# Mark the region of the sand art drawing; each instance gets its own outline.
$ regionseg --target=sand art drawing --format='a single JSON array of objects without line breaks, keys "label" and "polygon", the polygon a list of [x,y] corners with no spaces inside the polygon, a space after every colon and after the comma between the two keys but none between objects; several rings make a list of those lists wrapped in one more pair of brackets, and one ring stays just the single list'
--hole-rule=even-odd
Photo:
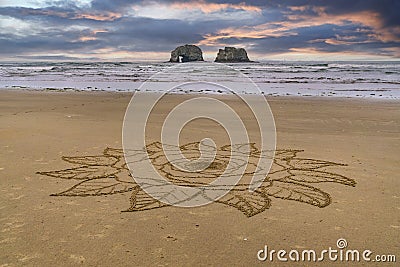
[{"label": "sand art drawing", "polygon": [[[271,206],[271,198],[275,198],[296,201],[312,205],[321,208],[328,206],[331,202],[331,196],[316,186],[321,183],[334,183],[355,187],[356,181],[328,169],[334,167],[342,167],[347,165],[329,161],[299,157],[303,150],[277,149],[271,170],[261,186],[254,192],[248,191],[248,184],[261,154],[255,144],[248,144],[251,150],[248,162],[230,157],[230,145],[223,146],[218,148],[217,156],[212,164],[202,171],[198,172],[185,172],[177,168],[166,159],[161,143],[153,142],[145,147],[154,167],[170,181],[178,185],[187,186],[196,186],[208,184],[226,170],[229,160],[236,161],[234,166],[241,166],[247,164],[246,171],[237,185],[227,194],[214,202],[230,206],[236,208],[248,217],[261,213]],[[65,161],[76,166],[60,170],[37,172],[39,174],[62,179],[72,179],[78,181],[75,185],[62,192],[51,194],[51,196],[80,197],[109,195],[116,194],[131,193],[129,208],[123,211],[132,212],[142,211],[169,206],[148,196],[134,180],[131,176],[124,158],[123,149],[106,148],[102,155],[90,156],[61,157]],[[180,148],[183,154],[189,159],[198,158],[198,143],[183,144]],[[142,159],[126,157],[132,160],[146,160]],[[132,155],[136,154],[132,150]]]}]

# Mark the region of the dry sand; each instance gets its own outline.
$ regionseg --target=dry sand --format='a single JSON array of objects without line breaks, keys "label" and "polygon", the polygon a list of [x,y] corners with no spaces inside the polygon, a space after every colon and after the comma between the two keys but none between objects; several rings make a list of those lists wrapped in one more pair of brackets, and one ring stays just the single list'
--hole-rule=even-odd
[{"label": "dry sand", "polygon": [[[0,266],[70,266],[80,264],[91,266],[152,266],[175,265],[182,266],[205,265],[225,266],[236,265],[272,265],[257,260],[257,252],[266,245],[271,249],[310,249],[321,250],[336,246],[336,239],[345,238],[350,249],[369,249],[378,254],[395,254],[400,261],[400,175],[400,102],[377,100],[280,97],[268,99],[276,121],[277,133],[277,147],[283,149],[302,149],[301,157],[344,163],[349,166],[328,167],[331,171],[355,180],[358,184],[354,187],[333,183],[314,184],[314,186],[330,194],[332,201],[326,208],[320,208],[300,202],[271,198],[271,208],[249,218],[236,208],[216,203],[197,208],[183,208],[169,207],[137,212],[121,212],[129,207],[130,193],[89,197],[56,197],[49,194],[60,192],[76,184],[77,180],[59,179],[37,174],[41,171],[59,170],[71,167],[71,163],[61,160],[62,156],[100,155],[105,147],[121,148],[121,130],[124,113],[131,96],[127,94],[108,93],[7,91],[0,91],[0,181],[1,185],[0,206],[1,221],[0,244]],[[181,142],[191,141],[204,135],[205,127],[200,124],[187,131]],[[153,127],[158,126],[163,110],[153,120]],[[183,99],[184,95],[170,98],[170,104]],[[309,263],[296,263],[295,266],[309,266]],[[207,132],[212,133],[217,128],[207,127]],[[336,265],[326,259],[325,266]],[[286,267],[287,263],[274,263]],[[149,138],[156,140],[156,135]]]}]

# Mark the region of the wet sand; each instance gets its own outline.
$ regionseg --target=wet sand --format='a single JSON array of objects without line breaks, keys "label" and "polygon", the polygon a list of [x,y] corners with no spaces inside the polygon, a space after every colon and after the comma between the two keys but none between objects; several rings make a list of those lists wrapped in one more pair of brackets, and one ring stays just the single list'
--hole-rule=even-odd
[{"label": "wet sand", "polygon": [[[130,207],[131,192],[91,197],[76,197],[50,196],[77,184],[76,180],[55,178],[36,173],[71,168],[71,163],[62,160],[61,156],[101,155],[106,147],[121,148],[121,130],[124,114],[131,95],[123,93],[11,91],[1,90],[0,95],[0,182],[1,186],[0,205],[1,220],[0,245],[0,266],[52,266],[56,265],[69,266],[80,264],[91,266],[176,265],[180,266],[207,265],[227,266],[232,265],[271,265],[271,262],[259,262],[256,253],[267,245],[271,249],[314,249],[318,251],[331,247],[335,249],[338,238],[346,238],[349,249],[370,250],[377,254],[396,254],[399,261],[400,215],[400,156],[400,101],[327,98],[273,97],[267,99],[274,114],[277,131],[277,148],[303,150],[301,157],[347,164],[347,166],[327,167],[332,171],[357,182],[355,187],[334,183],[319,183],[314,186],[330,195],[331,204],[323,208],[294,201],[272,198],[270,208],[249,218],[235,207],[216,203],[196,208],[182,208],[170,207],[134,212],[120,212]],[[200,125],[188,131],[182,141],[189,142],[217,129]],[[161,123],[162,107],[159,115],[154,117],[154,128]],[[182,100],[185,96],[170,97],[170,104]],[[318,265],[332,266],[336,264],[326,260]],[[294,266],[307,266],[311,263],[300,263]],[[234,104],[236,100],[223,97]],[[287,263],[273,262],[286,267]],[[149,138],[156,140],[156,135]]]}]

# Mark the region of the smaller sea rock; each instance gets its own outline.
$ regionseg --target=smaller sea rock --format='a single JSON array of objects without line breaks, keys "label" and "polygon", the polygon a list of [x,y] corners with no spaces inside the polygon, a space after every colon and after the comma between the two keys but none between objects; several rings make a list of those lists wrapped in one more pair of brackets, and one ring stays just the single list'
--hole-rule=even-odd
[{"label": "smaller sea rock", "polygon": [[251,62],[248,57],[247,54],[246,50],[244,48],[226,47],[224,48],[226,49],[219,49],[215,62],[224,62],[228,63],[239,62]]}]

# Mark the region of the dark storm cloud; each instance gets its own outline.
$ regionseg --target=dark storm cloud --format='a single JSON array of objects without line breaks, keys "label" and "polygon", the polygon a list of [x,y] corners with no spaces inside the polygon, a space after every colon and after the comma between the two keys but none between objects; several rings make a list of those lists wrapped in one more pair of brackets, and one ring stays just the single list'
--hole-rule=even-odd
[{"label": "dark storm cloud", "polygon": [[375,0],[359,0],[355,1],[341,0],[336,1],[326,1],[321,1],[320,5],[323,6],[325,2],[325,6],[327,7],[327,12],[334,14],[339,14],[352,12],[363,11],[373,11],[378,13],[383,22],[385,26],[400,26],[400,1],[394,0],[383,0],[379,1]]},{"label": "dark storm cloud", "polygon": [[[93,0],[90,4],[84,5],[71,1],[45,2],[41,8],[32,8],[13,6],[0,8],[0,14],[8,26],[1,26],[0,35],[0,54],[5,58],[26,56],[31,58],[35,54],[63,54],[66,58],[80,54],[96,56],[96,52],[106,48],[115,51],[140,52],[168,52],[178,45],[188,43],[200,44],[205,50],[214,50],[224,45],[240,45],[247,46],[250,52],[269,55],[289,52],[295,49],[312,49],[323,52],[352,52],[398,57],[400,42],[400,1],[378,0],[359,0],[315,1],[297,0],[275,1],[244,1],[240,0],[222,1],[138,1],[116,0]],[[157,14],[153,17],[147,17],[132,7],[154,7],[155,3],[170,5],[171,9],[165,8],[165,14]],[[9,25],[15,21],[7,22],[11,17],[31,26]],[[173,11],[178,14],[175,18]]]},{"label": "dark storm cloud", "polygon": [[[105,21],[92,21],[82,24],[82,18],[79,23],[63,18],[59,18],[51,16],[48,20],[42,17],[36,18],[43,22],[51,22],[52,28],[46,26],[46,30],[33,35],[21,36],[14,36],[11,34],[0,34],[2,40],[0,54],[15,54],[39,51],[53,51],[57,52],[68,51],[75,51],[86,52],[95,49],[100,49],[106,47],[113,47],[122,49],[126,51],[135,51],[139,52],[148,51],[155,51],[168,52],[175,48],[177,44],[196,43],[203,39],[202,35],[211,30],[215,29],[214,22],[188,23],[178,20],[161,20],[146,18],[129,18],[129,17],[118,19],[117,23]],[[68,30],[64,29],[66,25],[70,26],[83,25],[89,26],[93,29],[105,30],[98,33],[93,34],[91,30],[81,30],[72,28]],[[97,39],[90,40],[90,37],[94,37]],[[229,26],[229,23],[225,23],[225,27]],[[88,42],[83,38],[89,38]]]}]

